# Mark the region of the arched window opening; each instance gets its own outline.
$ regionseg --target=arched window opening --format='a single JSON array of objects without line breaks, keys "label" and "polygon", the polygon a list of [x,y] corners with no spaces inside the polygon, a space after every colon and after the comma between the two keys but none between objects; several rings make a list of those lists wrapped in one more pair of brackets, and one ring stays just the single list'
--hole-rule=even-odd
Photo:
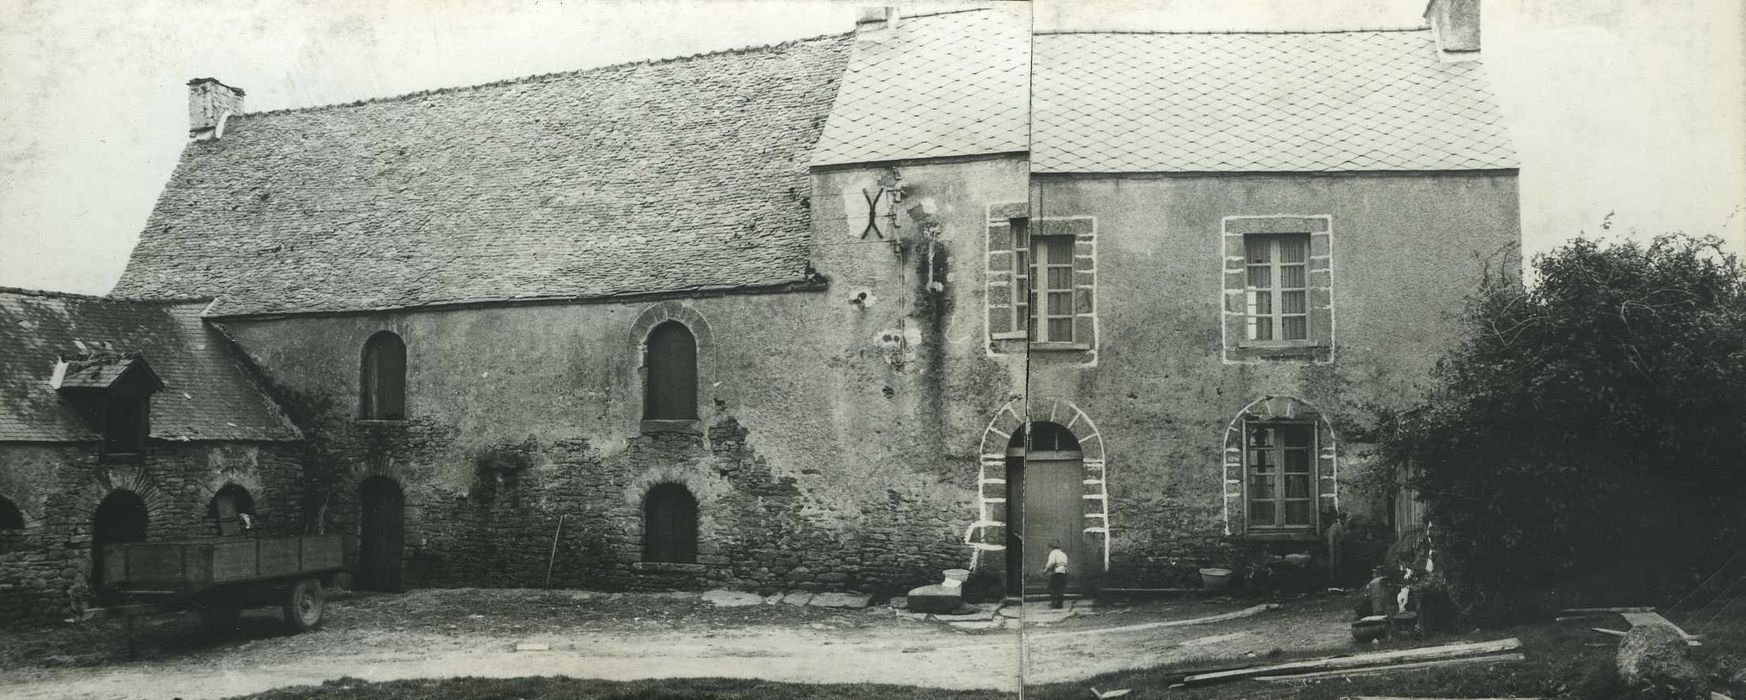
[{"label": "arched window opening", "polygon": [[687,488],[677,484],[660,484],[650,490],[645,500],[644,543],[644,560],[650,562],[695,563],[697,556],[697,502]]},{"label": "arched window opening", "polygon": [[126,490],[117,490],[105,497],[96,510],[93,520],[92,541],[93,583],[102,583],[104,570],[104,547],[108,545],[145,541],[147,532],[148,514],[146,504],[137,494]]},{"label": "arched window opening", "polygon": [[650,333],[645,344],[645,366],[646,370],[644,418],[650,420],[693,420],[697,418],[697,346],[694,336],[685,325],[676,321],[667,321],[655,327]]},{"label": "arched window opening", "polygon": [[217,533],[221,536],[233,536],[254,529],[255,507],[251,496],[245,488],[235,484],[228,484],[217,491],[209,502],[206,518],[213,523]]},{"label": "arched window opening", "polygon": [[405,403],[406,351],[402,338],[391,332],[383,331],[370,336],[364,347],[362,360],[360,398],[360,417],[369,420],[402,420],[406,418]]},{"label": "arched window opening", "polygon": [[0,496],[0,531],[21,530],[25,527],[22,511],[10,500]]},{"label": "arched window opening", "polygon": [[1080,452],[1081,448],[1077,438],[1065,427],[1053,422],[1031,422],[1028,428],[1022,426],[1014,432],[1009,443],[1009,453],[1016,449],[1032,453],[1051,452]]}]

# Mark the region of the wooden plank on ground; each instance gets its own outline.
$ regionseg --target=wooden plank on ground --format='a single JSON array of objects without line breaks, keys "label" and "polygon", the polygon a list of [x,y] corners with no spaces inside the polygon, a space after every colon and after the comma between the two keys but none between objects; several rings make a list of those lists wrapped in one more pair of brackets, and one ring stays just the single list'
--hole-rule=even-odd
[{"label": "wooden plank on ground", "polygon": [[1281,675],[1290,673],[1376,666],[1396,663],[1492,654],[1513,651],[1521,647],[1521,641],[1515,638],[1494,641],[1447,644],[1428,647],[1313,659],[1189,676],[1182,681],[1188,685],[1204,684],[1265,675]]},{"label": "wooden plank on ground", "polygon": [[1378,674],[1445,666],[1484,663],[1514,662],[1526,660],[1523,653],[1511,653],[1414,662],[1381,666],[1342,670],[1321,671],[1292,675],[1258,676],[1254,680],[1273,682],[1308,681],[1329,678],[1342,678]]},{"label": "wooden plank on ground", "polygon": [[1573,608],[1560,610],[1559,615],[1587,614],[1598,613],[1646,613],[1655,612],[1655,608],[1651,607],[1599,607],[1595,608]]},{"label": "wooden plank on ground", "polygon": [[1036,639],[1040,638],[1057,639],[1102,634],[1139,631],[1172,627],[1213,623],[1248,617],[1279,607],[1277,604],[1261,604],[1233,612],[1199,618],[1138,624],[1125,626],[1052,633],[1029,633],[1027,639]]},{"label": "wooden plank on ground", "polygon": [[1620,615],[1634,627],[1641,625],[1648,624],[1665,623],[1672,626],[1690,646],[1701,646],[1701,642],[1697,641],[1699,637],[1688,633],[1657,612],[1640,613],[1628,612]]},{"label": "wooden plank on ground", "polygon": [[1596,632],[1618,637],[1624,637],[1627,633],[1623,631],[1604,628],[1593,627],[1590,629]]}]

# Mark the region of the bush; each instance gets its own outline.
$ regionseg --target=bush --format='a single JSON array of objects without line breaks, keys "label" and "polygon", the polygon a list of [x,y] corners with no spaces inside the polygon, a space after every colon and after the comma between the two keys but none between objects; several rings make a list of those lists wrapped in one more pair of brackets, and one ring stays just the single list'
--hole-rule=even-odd
[{"label": "bush", "polygon": [[[1746,287],[1739,262],[1713,237],[1664,236],[1648,244],[1577,241],[1535,259],[1540,284],[1528,290],[1504,275],[1490,275],[1465,310],[1466,338],[1440,358],[1429,397],[1422,406],[1383,417],[1382,451],[1392,462],[1413,465],[1413,482],[1438,533],[1439,554],[1454,605],[1485,622],[1521,618],[1558,602],[1549,595],[1555,582],[1620,554],[1622,535],[1674,522],[1665,507],[1639,507],[1641,493],[1660,493],[1692,526],[1674,529],[1705,541],[1691,550],[1694,556],[1740,542],[1737,500],[1746,490],[1739,458],[1746,448]],[[1646,556],[1666,556],[1652,546],[1640,548]]]}]

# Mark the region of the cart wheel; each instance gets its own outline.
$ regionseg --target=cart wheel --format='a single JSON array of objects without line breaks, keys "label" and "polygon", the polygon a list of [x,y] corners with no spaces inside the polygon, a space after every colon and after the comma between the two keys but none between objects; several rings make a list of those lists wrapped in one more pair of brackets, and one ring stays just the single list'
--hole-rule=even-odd
[{"label": "cart wheel", "polygon": [[289,589],[284,605],[283,612],[285,620],[292,629],[299,632],[313,628],[320,623],[325,609],[325,603],[320,583],[317,579],[309,578],[298,581]]},{"label": "cart wheel", "polygon": [[236,607],[218,603],[206,603],[199,606],[198,612],[203,628],[212,633],[227,633],[237,630],[241,611]]}]

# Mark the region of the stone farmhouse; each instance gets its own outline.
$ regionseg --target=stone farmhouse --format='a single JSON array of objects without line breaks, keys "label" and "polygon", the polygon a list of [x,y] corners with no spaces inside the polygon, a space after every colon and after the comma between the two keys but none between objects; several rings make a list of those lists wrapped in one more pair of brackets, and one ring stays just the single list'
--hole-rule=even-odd
[{"label": "stone farmhouse", "polygon": [[[39,426],[0,434],[0,493],[19,514],[0,582],[65,597],[109,523],[96,510],[122,492],[144,500],[152,539],[198,529],[203,499],[239,486],[263,526],[352,534],[353,585],[371,588],[460,585],[902,591],[963,567],[1012,594],[1036,585],[1048,541],[1066,547],[1077,589],[1186,586],[1198,568],[1282,557],[1326,573],[1339,551],[1339,533],[1394,513],[1379,489],[1364,490],[1366,409],[1413,397],[1486,265],[1518,265],[1517,161],[1481,65],[1477,0],[1433,0],[1424,27],[1302,32],[1037,32],[1019,2],[915,15],[865,10],[854,33],[322,107],[246,113],[243,91],[209,78],[190,82],[191,138],[114,293],[137,302],[12,293],[6,297],[5,424]],[[149,432],[135,461],[122,461],[77,413],[78,394],[151,395]],[[138,316],[126,327],[72,322],[48,334],[42,312]],[[118,388],[70,389],[66,377],[92,372]],[[212,420],[190,434],[177,410]]]}]

